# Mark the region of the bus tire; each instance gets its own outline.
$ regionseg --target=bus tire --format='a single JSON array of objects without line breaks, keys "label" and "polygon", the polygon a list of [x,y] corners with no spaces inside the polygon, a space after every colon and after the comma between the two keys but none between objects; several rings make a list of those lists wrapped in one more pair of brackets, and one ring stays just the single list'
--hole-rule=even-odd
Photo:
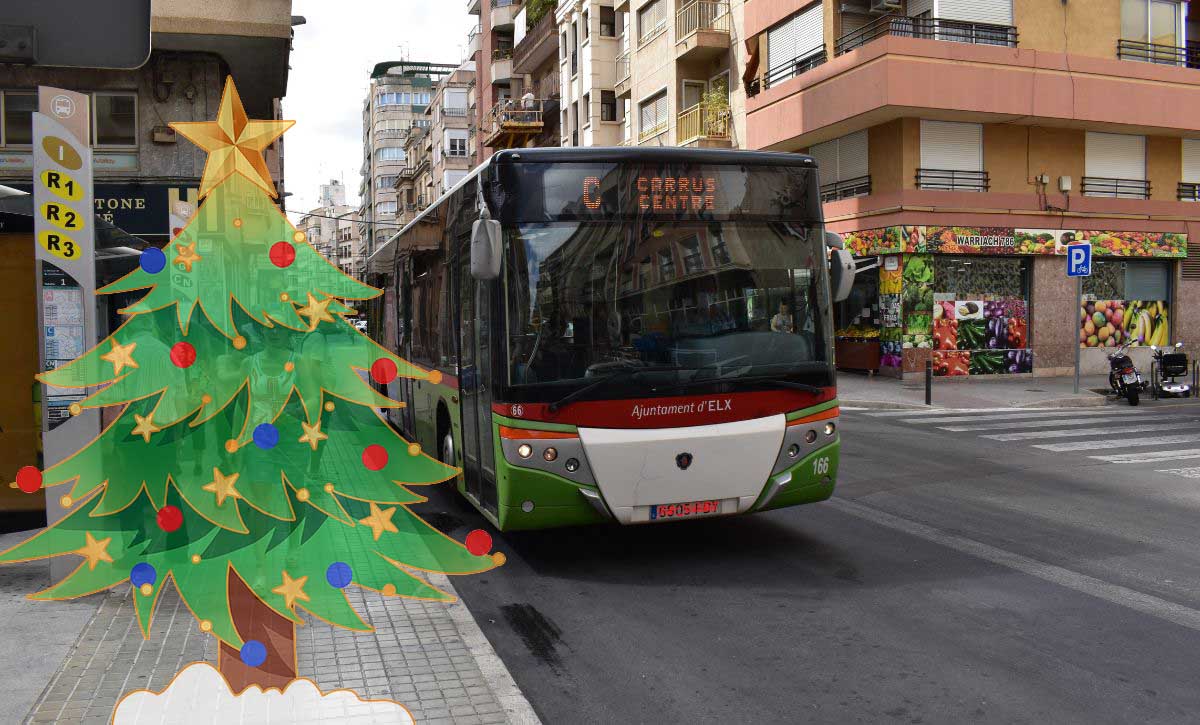
[{"label": "bus tire", "polygon": [[452,428],[448,412],[444,406],[439,406],[437,416],[437,429],[438,460],[447,465],[453,466],[457,465]]}]

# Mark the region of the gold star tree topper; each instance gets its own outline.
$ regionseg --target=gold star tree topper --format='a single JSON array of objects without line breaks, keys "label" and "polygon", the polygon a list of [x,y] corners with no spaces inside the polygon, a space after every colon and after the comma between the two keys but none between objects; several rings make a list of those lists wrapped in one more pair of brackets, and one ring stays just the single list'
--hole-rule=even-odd
[{"label": "gold star tree topper", "polygon": [[175,122],[168,125],[209,153],[204,170],[199,194],[201,198],[235,173],[240,173],[273,197],[277,196],[269,172],[261,152],[295,123],[288,120],[248,120],[232,78],[228,76],[216,120],[203,122]]}]

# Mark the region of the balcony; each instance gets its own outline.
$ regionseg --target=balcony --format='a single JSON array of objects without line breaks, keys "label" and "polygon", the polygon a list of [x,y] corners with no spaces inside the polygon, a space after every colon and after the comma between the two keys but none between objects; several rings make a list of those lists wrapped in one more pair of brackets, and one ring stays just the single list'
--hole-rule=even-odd
[{"label": "balcony", "polygon": [[755,78],[747,85],[747,95],[752,96],[756,95],[762,90],[766,90],[779,83],[807,72],[825,63],[827,59],[826,47],[821,46],[767,70],[761,78]]},{"label": "balcony", "polygon": [[558,37],[554,11],[548,11],[525,35],[515,47],[513,53],[513,68],[516,73],[536,75],[539,67],[555,58],[558,51]]},{"label": "balcony", "polygon": [[467,0],[467,11],[469,15],[475,15],[477,16],[481,14],[481,0]]},{"label": "balcony", "polygon": [[1086,196],[1112,198],[1139,199],[1150,199],[1150,182],[1145,180],[1084,176],[1081,181],[1080,192]]},{"label": "balcony", "polygon": [[1200,202],[1200,183],[1188,182],[1179,182],[1177,189],[1177,197],[1179,201],[1194,202]]},{"label": "balcony", "polygon": [[676,59],[681,60],[708,60],[728,52],[732,27],[732,18],[727,1],[694,0],[677,11],[676,19]]},{"label": "balcony", "polygon": [[492,83],[508,83],[513,77],[513,48],[498,48],[493,50],[491,68],[491,79]]},{"label": "balcony", "polygon": [[466,52],[467,56],[472,57],[481,50],[481,27],[477,26],[468,33],[468,46]]},{"label": "balcony", "polygon": [[871,191],[871,175],[867,175],[821,185],[820,190],[821,203],[869,195]]},{"label": "balcony", "polygon": [[1010,26],[996,25],[935,18],[912,18],[904,16],[888,15],[880,18],[859,29],[840,37],[835,44],[835,55],[841,55],[885,36],[908,37],[974,44],[1002,46],[1015,48],[1017,44],[1017,28]]},{"label": "balcony", "polygon": [[515,25],[515,18],[522,6],[518,0],[491,0],[491,8],[490,12],[491,26],[493,31],[512,31]]},{"label": "balcony", "polygon": [[512,148],[523,147],[527,140],[542,133],[544,129],[543,114],[543,100],[535,98],[531,101],[506,99],[498,103],[486,115],[481,126],[481,134],[484,146],[496,148]]},{"label": "balcony", "polygon": [[1124,39],[1119,39],[1117,49],[1118,58],[1122,60],[1132,60],[1165,65],[1171,65],[1192,68],[1200,68],[1200,46],[1178,47]]},{"label": "balcony", "polygon": [[710,148],[727,148],[731,146],[730,123],[730,114],[728,106],[714,107],[701,103],[679,113],[676,130],[677,145]]},{"label": "balcony", "polygon": [[629,52],[627,51],[617,57],[615,61],[615,76],[616,81],[614,91],[616,96],[622,96],[627,94],[630,90],[631,69]]},{"label": "balcony", "polygon": [[917,168],[916,173],[916,187],[923,190],[960,191],[983,192],[988,191],[990,184],[988,173],[984,171],[972,171]]}]

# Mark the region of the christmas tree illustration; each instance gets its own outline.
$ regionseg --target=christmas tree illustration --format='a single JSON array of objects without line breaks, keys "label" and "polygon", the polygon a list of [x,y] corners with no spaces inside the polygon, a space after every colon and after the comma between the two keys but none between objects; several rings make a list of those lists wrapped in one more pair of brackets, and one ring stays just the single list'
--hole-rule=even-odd
[{"label": "christmas tree illustration", "polygon": [[60,486],[66,515],[46,530],[0,555],[0,564],[74,554],[84,559],[72,573],[31,599],[76,598],[130,582],[143,635],[148,637],[156,602],[170,580],[202,630],[220,639],[219,669],[236,692],[250,685],[278,688],[296,676],[294,626],[303,623],[298,609],[342,628],[372,630],[347,601],[346,588],[353,585],[389,596],[449,600],[418,573],[468,574],[490,569],[504,561],[482,531],[469,536],[470,549],[433,529],[407,507],[424,500],[408,486],[443,482],[459,473],[395,433],[375,409],[401,405],[377,392],[365,378],[384,384],[401,375],[438,382],[439,372],[420,370],[374,343],[344,319],[348,303],[381,293],[345,275],[313,249],[272,202],[275,192],[261,153],[294,122],[248,120],[231,78],[226,84],[216,121],[170,124],[208,153],[196,215],[166,247],[145,249],[135,270],[98,293],[148,290],[113,334],[71,364],[39,376],[44,384],[86,389],[89,395],[71,409],[124,405],[122,414],[83,449],[45,470],[23,468],[13,485],[29,493]]}]

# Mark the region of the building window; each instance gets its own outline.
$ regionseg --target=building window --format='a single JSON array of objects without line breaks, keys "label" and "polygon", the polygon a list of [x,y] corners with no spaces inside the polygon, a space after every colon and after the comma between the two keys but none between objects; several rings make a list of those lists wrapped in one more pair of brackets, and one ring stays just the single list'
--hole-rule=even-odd
[{"label": "building window", "polygon": [[1121,39],[1172,47],[1181,47],[1183,22],[1182,3],[1172,0],[1121,0]]},{"label": "building window", "polygon": [[820,180],[822,200],[827,201],[870,194],[870,180],[868,164],[868,131],[865,129],[833,140],[812,146],[808,152],[818,163],[818,176]]},{"label": "building window", "polygon": [[660,280],[665,282],[675,277],[675,266],[672,253],[669,248],[658,251],[658,261]]},{"label": "building window", "polygon": [[446,155],[452,157],[463,157],[467,156],[468,150],[468,133],[466,130],[452,129],[447,129],[445,132]]},{"label": "building window", "polygon": [[92,94],[93,142],[96,147],[129,147],[137,145],[137,97],[135,93],[97,93]]},{"label": "building window", "polygon": [[376,203],[376,211],[379,216],[395,216],[397,205],[395,201],[384,201]]},{"label": "building window", "polygon": [[1146,145],[1144,136],[1106,133],[1087,132],[1085,142],[1085,171],[1080,191],[1089,196],[1144,199],[1149,197],[1149,184],[1146,178]]},{"label": "building window", "polygon": [[398,178],[398,175],[383,175],[376,178],[376,189],[385,189],[392,188],[395,184]]},{"label": "building window", "polygon": [[32,118],[31,114],[37,110],[37,94],[25,92],[4,92],[2,96],[3,108],[3,135],[0,139],[4,146],[27,145],[32,144]]},{"label": "building window", "polygon": [[432,123],[431,119],[419,119],[412,122],[413,127],[418,128],[430,128]]},{"label": "building window", "polygon": [[590,17],[589,12],[586,8],[582,14],[582,34],[581,32],[582,41],[585,42],[590,38],[589,33]]},{"label": "building window", "polygon": [[567,34],[565,31],[560,34],[560,42],[559,46],[560,50],[560,60],[566,61],[569,55],[569,48],[567,38]]},{"label": "building window", "polygon": [[767,35],[767,70],[765,83],[769,86],[786,80],[809,70],[824,61],[824,32],[822,3],[817,3],[769,29]]},{"label": "building window", "polygon": [[444,186],[444,191],[448,191],[456,185],[467,176],[469,172],[460,170],[449,170],[444,172],[443,178]]},{"label": "building window", "polygon": [[601,90],[601,120],[611,122],[617,121],[617,106],[615,92],[607,90]]},{"label": "building window", "polygon": [[590,92],[583,94],[581,102],[583,117],[583,126],[586,127],[590,126],[591,121],[590,102]]},{"label": "building window", "polygon": [[654,0],[638,10],[638,37],[639,45],[643,44],[656,37],[664,31],[667,25],[666,14],[666,3],[662,0]]},{"label": "building window", "polygon": [[404,149],[397,147],[384,147],[376,150],[376,160],[382,162],[403,162],[406,158]]},{"label": "building window", "polygon": [[920,166],[917,170],[917,187],[924,189],[966,191],[988,191],[988,174],[984,170],[982,130],[982,124],[922,120],[920,131]]},{"label": "building window", "polygon": [[713,259],[715,265],[723,265],[731,263],[731,258],[722,233],[719,228],[710,230],[709,235],[709,241],[710,249]]},{"label": "building window", "polygon": [[698,237],[694,235],[690,237],[680,241],[684,262],[685,274],[689,274],[699,272],[704,269],[704,261]]},{"label": "building window", "polygon": [[639,104],[640,136],[642,140],[666,130],[668,119],[668,104],[667,93],[665,89]]},{"label": "building window", "polygon": [[603,37],[616,37],[616,15],[613,6],[600,6],[600,35]]},{"label": "building window", "polygon": [[570,72],[572,77],[576,76],[578,72],[578,48],[579,42],[578,23],[572,21],[571,26],[571,38],[570,61]]}]

